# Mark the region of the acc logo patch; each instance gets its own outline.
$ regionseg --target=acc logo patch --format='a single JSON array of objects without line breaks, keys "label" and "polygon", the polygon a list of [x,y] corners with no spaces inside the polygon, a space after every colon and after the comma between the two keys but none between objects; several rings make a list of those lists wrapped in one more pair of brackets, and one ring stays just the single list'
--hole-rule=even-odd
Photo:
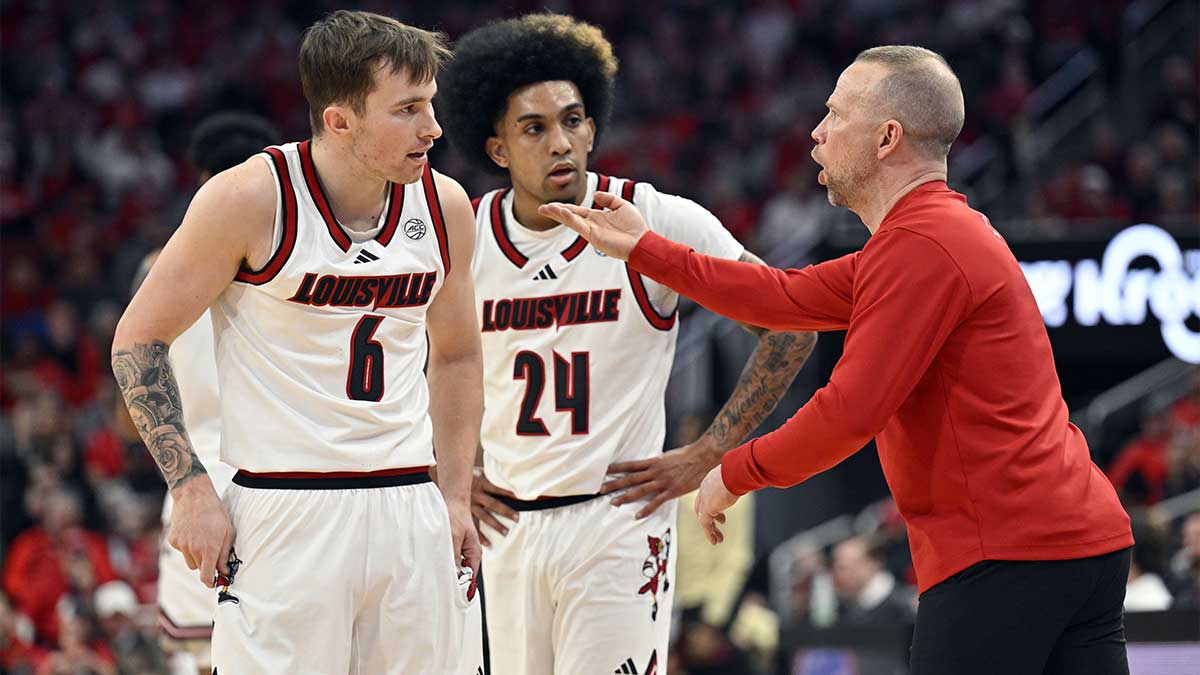
[{"label": "acc logo patch", "polygon": [[404,232],[411,240],[419,240],[423,238],[427,232],[427,228],[423,221],[416,218],[411,218],[404,225]]}]

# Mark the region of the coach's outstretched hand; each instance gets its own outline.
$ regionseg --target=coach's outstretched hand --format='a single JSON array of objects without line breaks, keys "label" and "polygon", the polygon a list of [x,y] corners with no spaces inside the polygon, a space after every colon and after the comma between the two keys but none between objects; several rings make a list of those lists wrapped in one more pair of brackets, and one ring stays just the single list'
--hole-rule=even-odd
[{"label": "coach's outstretched hand", "polygon": [[710,470],[701,483],[699,491],[695,500],[694,508],[700,524],[711,544],[720,544],[724,538],[717,524],[724,524],[726,520],[724,512],[735,504],[739,497],[728,491],[724,484],[720,465]]},{"label": "coach's outstretched hand", "polygon": [[588,209],[574,204],[552,203],[539,206],[538,212],[563,224],[579,233],[597,249],[608,256],[621,260],[627,260],[640,239],[649,229],[641,215],[632,204],[615,195],[603,192],[596,192],[593,200],[598,209]]}]

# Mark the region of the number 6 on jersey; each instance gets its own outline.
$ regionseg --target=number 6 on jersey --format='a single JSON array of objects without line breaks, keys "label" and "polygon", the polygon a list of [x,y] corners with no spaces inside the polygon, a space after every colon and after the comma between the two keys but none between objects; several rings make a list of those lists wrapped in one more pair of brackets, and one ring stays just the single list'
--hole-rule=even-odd
[{"label": "number 6 on jersey", "polygon": [[374,334],[385,317],[367,314],[360,319],[351,336],[350,362],[346,388],[347,396],[353,400],[377,402],[381,400],[384,390],[384,351],[381,343],[373,339]]}]

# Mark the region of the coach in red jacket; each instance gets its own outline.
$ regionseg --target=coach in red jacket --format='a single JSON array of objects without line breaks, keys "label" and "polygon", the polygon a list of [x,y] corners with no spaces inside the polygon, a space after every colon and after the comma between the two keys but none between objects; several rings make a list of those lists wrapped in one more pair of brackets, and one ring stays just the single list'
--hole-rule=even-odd
[{"label": "coach in red jacket", "polygon": [[912,671],[918,675],[1075,673],[1093,675],[1128,673],[1121,610],[1133,539],[1128,520],[1111,485],[1092,462],[1082,433],[1069,422],[1046,333],[1033,296],[1012,253],[986,218],[946,185],[947,152],[964,124],[961,85],[943,57],[922,48],[889,46],[866,50],[843,72],[827,104],[829,113],[813,132],[815,158],[831,203],[856,212],[872,234],[862,251],[801,270],[781,270],[704,257],[648,231],[633,207],[617,198],[596,197],[604,212],[554,204],[540,208],[586,236],[598,249],[728,317],[775,330],[847,330],[844,353],[827,384],[781,428],[729,452],[702,484],[695,509],[712,542],[722,539],[716,522],[741,494],[766,486],[789,487],[834,466],[875,437],[888,483],[907,524],[921,594],[912,650]]}]

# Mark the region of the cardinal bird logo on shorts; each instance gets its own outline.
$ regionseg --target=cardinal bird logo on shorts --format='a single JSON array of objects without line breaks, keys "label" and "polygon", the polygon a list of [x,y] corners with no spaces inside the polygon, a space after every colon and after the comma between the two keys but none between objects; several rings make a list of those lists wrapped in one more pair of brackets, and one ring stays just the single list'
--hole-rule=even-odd
[{"label": "cardinal bird logo on shorts", "polygon": [[642,574],[649,580],[639,588],[638,595],[650,593],[653,600],[651,616],[653,621],[657,619],[658,607],[658,594],[660,582],[664,593],[670,588],[667,569],[671,538],[671,532],[669,527],[661,538],[647,535],[647,542],[649,549],[649,554],[645,559],[642,566]]}]

